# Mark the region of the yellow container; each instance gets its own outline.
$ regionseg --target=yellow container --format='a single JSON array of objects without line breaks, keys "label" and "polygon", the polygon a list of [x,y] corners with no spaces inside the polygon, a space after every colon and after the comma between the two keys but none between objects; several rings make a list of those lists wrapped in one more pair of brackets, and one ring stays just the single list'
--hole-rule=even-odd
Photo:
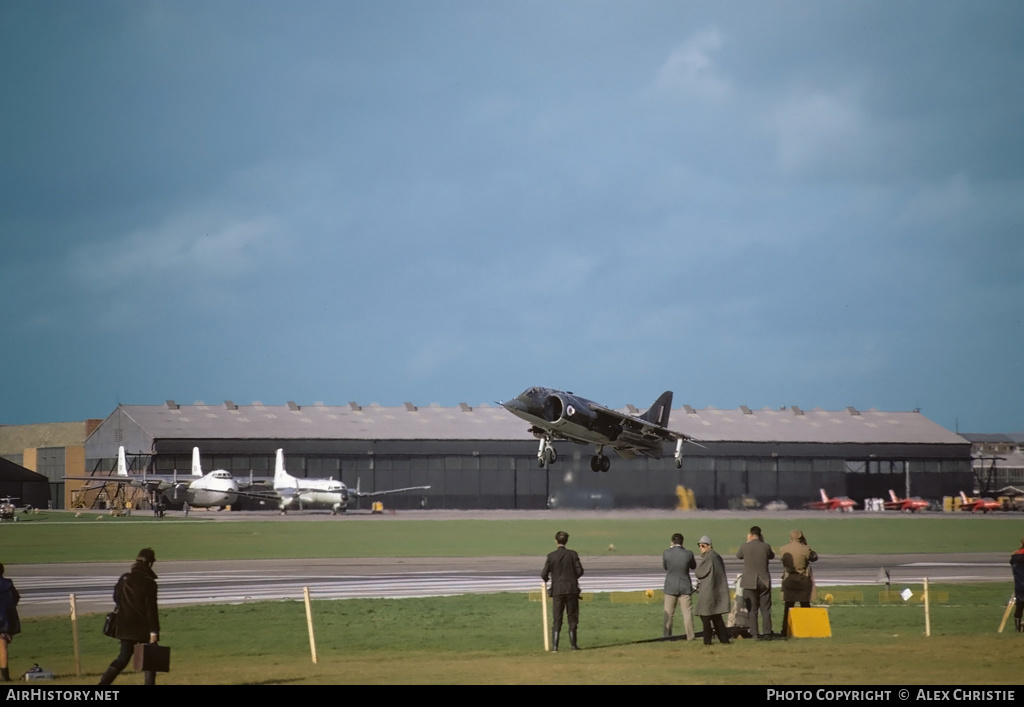
[{"label": "yellow container", "polygon": [[831,632],[827,608],[811,608],[795,607],[790,609],[788,616],[787,636],[794,638],[827,637],[831,637]]}]

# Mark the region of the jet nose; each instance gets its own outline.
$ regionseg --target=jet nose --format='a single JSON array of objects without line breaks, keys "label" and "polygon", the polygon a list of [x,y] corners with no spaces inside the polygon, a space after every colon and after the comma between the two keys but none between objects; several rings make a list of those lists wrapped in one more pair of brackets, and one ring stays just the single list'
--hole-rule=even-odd
[{"label": "jet nose", "polygon": [[526,406],[520,399],[517,398],[501,403],[501,405],[508,410],[514,412],[526,412]]}]

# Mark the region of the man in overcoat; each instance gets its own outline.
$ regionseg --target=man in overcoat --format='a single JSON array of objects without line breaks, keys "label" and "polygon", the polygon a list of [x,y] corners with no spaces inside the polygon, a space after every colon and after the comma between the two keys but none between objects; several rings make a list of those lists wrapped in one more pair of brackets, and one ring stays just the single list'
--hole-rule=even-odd
[{"label": "man in overcoat", "polygon": [[788,636],[788,617],[790,609],[797,603],[802,607],[809,607],[813,588],[813,579],[810,563],[818,561],[818,556],[814,550],[809,547],[801,530],[792,530],[790,534],[790,542],[780,549],[779,554],[783,567],[781,590],[784,608],[782,635]]},{"label": "man in overcoat", "polygon": [[696,566],[695,556],[692,552],[683,547],[684,536],[677,532],[671,539],[671,545],[663,554],[663,567],[667,572],[664,585],[664,613],[663,636],[671,637],[677,603],[681,610],[688,642],[694,640],[695,636],[693,622],[691,597],[693,590],[690,573]]},{"label": "man in overcoat", "polygon": [[17,609],[17,605],[20,600],[20,594],[10,579],[4,577],[5,566],[0,563],[0,682],[9,682],[10,678],[8,661],[9,657],[9,644],[13,641],[13,636],[21,632],[20,618]]},{"label": "man in overcoat", "polygon": [[[775,557],[770,545],[764,542],[760,527],[752,526],[748,534],[746,543],[740,547],[735,557],[743,560],[743,570],[740,585],[744,592],[744,600],[748,614],[748,624],[751,636],[760,639],[770,639],[772,635],[771,604],[771,578],[767,562]],[[760,612],[762,633],[757,633],[758,622],[757,617]]]},{"label": "man in overcoat", "polygon": [[1024,615],[1024,537],[1021,540],[1021,547],[1010,557],[1010,563],[1014,579],[1014,593],[1016,606],[1015,611],[1015,628],[1017,632],[1024,632],[1024,623],[1022,623],[1022,615]]},{"label": "man in overcoat", "polygon": [[698,597],[696,605],[696,612],[701,617],[703,630],[703,641],[705,645],[712,645],[712,628],[724,645],[729,643],[722,615],[728,612],[730,608],[728,581],[723,559],[713,548],[709,537],[705,535],[700,538],[698,545],[701,555],[696,567],[695,574],[698,581]]},{"label": "man in overcoat", "polygon": [[566,548],[569,536],[565,531],[559,531],[555,537],[558,548],[548,554],[541,575],[542,580],[547,584],[550,577],[551,585],[548,591],[553,600],[552,651],[558,651],[559,639],[563,612],[567,615],[571,650],[578,650],[578,626],[580,590],[578,580],[584,573],[578,554],[574,551]]},{"label": "man in overcoat", "polygon": [[[139,553],[130,571],[120,578],[114,590],[114,598],[117,614],[115,629],[115,637],[120,640],[121,648],[118,656],[101,676],[99,685],[109,685],[133,658],[135,644],[157,642],[160,630],[157,605],[157,577],[152,569],[155,559],[154,550],[145,547]],[[155,671],[145,671],[145,685],[155,685]]]}]

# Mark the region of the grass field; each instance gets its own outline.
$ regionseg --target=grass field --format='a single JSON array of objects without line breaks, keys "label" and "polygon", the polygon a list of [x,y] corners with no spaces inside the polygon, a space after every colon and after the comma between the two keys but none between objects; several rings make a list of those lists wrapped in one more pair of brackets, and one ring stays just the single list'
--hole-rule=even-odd
[{"label": "grass field", "polygon": [[[649,641],[660,636],[660,596],[596,594],[581,606],[580,652],[543,653],[539,603],[517,594],[394,600],[314,601],[319,663],[311,664],[303,607],[298,601],[162,610],[162,641],[172,647],[172,673],[159,677],[166,684],[513,684],[520,683],[782,685],[987,685],[1020,683],[1019,666],[1024,658],[1024,635],[995,633],[1013,586],[1009,583],[933,585],[932,637],[925,637],[923,607],[917,603],[879,601],[878,589],[820,588],[819,596],[832,593],[836,601],[829,609],[833,637],[706,647],[699,643]],[[735,552],[752,522],[762,525],[769,543],[785,543],[790,528],[800,527],[820,554],[1013,551],[1024,533],[1024,524],[1017,516],[829,516],[788,519],[759,514],[727,519],[708,513],[666,519],[596,518],[587,515],[537,520],[395,520],[384,516],[312,521],[265,522],[103,517],[43,512],[0,527],[0,560],[8,565],[76,561],[113,561],[128,564],[141,546],[153,546],[161,560],[419,556],[541,556],[552,548],[554,531],[565,528],[580,555],[659,555],[672,532],[684,532],[690,545],[701,534],[710,534],[721,552]],[[58,684],[91,684],[117,653],[117,642],[100,635],[101,615],[81,618],[82,677],[76,677],[68,618],[27,619],[11,647],[12,671],[17,674],[35,662],[59,674]],[[117,684],[141,683],[141,675],[128,672]]]},{"label": "grass field", "polygon": [[[314,601],[318,661],[311,663],[303,605],[295,602],[181,608],[162,612],[163,641],[172,647],[172,673],[160,676],[160,682],[180,684],[510,684],[519,683],[785,685],[927,684],[938,685],[1019,684],[1024,635],[996,632],[1009,592],[1004,584],[935,585],[933,595],[945,599],[932,604],[932,637],[925,637],[922,605],[878,602],[876,588],[829,608],[833,637],[770,642],[738,641],[729,646],[647,640],[660,636],[661,606],[658,592],[649,602],[627,595],[595,594],[581,605],[580,652],[543,653],[539,601],[515,594],[423,599]],[[60,675],[57,684],[92,684],[117,652],[117,642],[99,635],[101,616],[91,616],[81,623],[83,677],[75,677],[68,619],[30,619],[12,646],[12,666],[17,672],[36,662]],[[125,672],[117,684],[141,684],[139,673]]]},{"label": "grass field", "polygon": [[719,552],[735,552],[753,522],[762,525],[766,541],[776,546],[787,543],[789,530],[799,527],[819,554],[902,553],[1013,552],[1024,532],[1024,519],[1016,515],[984,516],[933,514],[925,517],[841,515],[787,519],[759,513],[737,518],[717,518],[711,513],[675,518],[592,518],[585,515],[546,520],[397,520],[383,515],[312,521],[205,521],[194,518],[121,518],[53,512],[29,516],[26,520],[0,526],[1,561],[7,564],[130,560],[142,545],[154,547],[160,560],[195,560],[405,556],[409,557],[538,556],[550,551],[555,531],[563,529],[571,534],[571,546],[582,555],[659,555],[673,533],[682,531],[691,546],[699,535],[710,534]]}]

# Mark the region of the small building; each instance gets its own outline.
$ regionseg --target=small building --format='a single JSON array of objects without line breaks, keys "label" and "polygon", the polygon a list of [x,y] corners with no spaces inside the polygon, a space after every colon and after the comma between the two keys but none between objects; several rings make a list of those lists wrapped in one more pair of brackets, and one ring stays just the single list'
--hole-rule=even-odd
[{"label": "small building", "polygon": [[975,477],[975,482],[972,488],[977,494],[990,495],[1005,487],[1024,487],[1024,434],[965,433],[961,435],[972,444],[972,466]]},{"label": "small building", "polygon": [[4,458],[0,458],[0,502],[10,499],[16,507],[49,508],[51,499],[49,482],[45,476],[34,472]]},{"label": "small building", "polygon": [[85,474],[84,440],[100,425],[101,420],[92,419],[78,422],[62,422],[0,426],[0,457],[28,470],[35,472],[45,478],[49,486],[47,497],[56,509],[65,507],[65,476]]}]

